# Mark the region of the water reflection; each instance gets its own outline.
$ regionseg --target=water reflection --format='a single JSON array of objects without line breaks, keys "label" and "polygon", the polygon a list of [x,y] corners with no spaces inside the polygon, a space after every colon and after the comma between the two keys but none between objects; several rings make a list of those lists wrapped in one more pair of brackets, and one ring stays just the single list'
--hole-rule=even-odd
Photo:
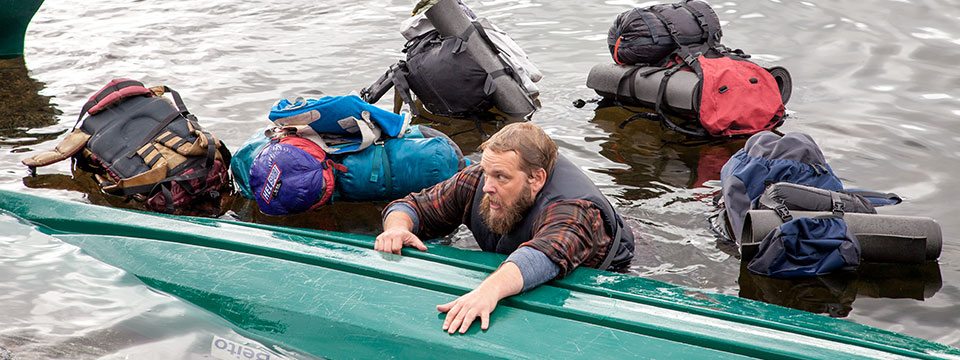
[{"label": "water reflection", "polygon": [[[0,130],[7,130],[19,128],[34,128],[48,126],[57,123],[57,116],[61,114],[50,102],[50,96],[40,95],[40,91],[44,89],[45,84],[30,77],[23,56],[10,59],[0,59],[0,105]],[[0,134],[0,137],[6,138],[6,134]]]},{"label": "water reflection", "polygon": [[[418,114],[411,123],[427,125],[448,135],[461,149],[465,156],[478,151],[479,145],[505,125],[515,122],[529,121],[528,119],[512,117],[500,111],[494,107],[486,112],[480,113],[468,118],[452,118],[431,114],[424,108],[419,100],[414,100]],[[400,112],[399,96],[395,96],[395,103],[394,112]]]},{"label": "water reflection", "polygon": [[690,140],[676,134],[661,130],[658,122],[645,119],[639,119],[624,123],[638,108],[623,108],[601,100],[596,109],[594,117],[591,121],[609,134],[609,138],[601,139],[601,155],[612,161],[628,165],[628,169],[602,169],[597,171],[613,176],[617,184],[627,186],[624,196],[627,200],[647,199],[656,197],[673,188],[691,189],[704,186],[705,181],[720,180],[720,169],[733,154],[743,146],[745,139]]},{"label": "water reflection", "polygon": [[256,201],[244,198],[237,195],[230,204],[229,211],[221,218],[261,224],[344,232],[367,235],[378,235],[381,230],[381,211],[386,206],[387,202],[358,202],[336,201],[330,204],[322,206],[313,211],[303,213],[280,216],[265,215],[260,211]]},{"label": "water reflection", "polygon": [[[82,193],[89,203],[97,205],[144,211],[151,211],[145,207],[144,201],[131,196],[116,196],[102,192],[92,173],[84,170],[81,163],[70,158],[71,166],[72,175],[56,174],[29,174],[22,178],[23,185],[28,188],[38,189],[67,190]],[[176,210],[175,215],[217,217],[223,215],[225,211],[234,201],[235,194],[224,194],[218,199],[213,199],[205,196],[196,198],[190,207]]]},{"label": "water reflection", "polygon": [[876,298],[901,298],[923,300],[931,297],[941,289],[942,285],[940,269],[936,262],[928,262],[921,265],[889,264],[863,264],[854,272],[845,272],[803,279],[784,280],[753,274],[746,267],[746,263],[741,264],[739,280],[741,297],[752,299],[810,312],[826,314],[832,317],[846,317],[851,312],[853,302],[858,296]]}]

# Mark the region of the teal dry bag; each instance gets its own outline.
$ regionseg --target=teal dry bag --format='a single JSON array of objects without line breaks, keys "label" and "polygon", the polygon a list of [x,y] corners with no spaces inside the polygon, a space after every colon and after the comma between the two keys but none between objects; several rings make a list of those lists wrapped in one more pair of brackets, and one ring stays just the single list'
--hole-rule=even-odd
[{"label": "teal dry bag", "polygon": [[468,159],[464,158],[460,149],[451,139],[441,132],[425,126],[412,126],[404,133],[402,138],[392,138],[375,144],[361,151],[349,154],[336,160],[349,170],[337,173],[336,181],[337,199],[352,201],[393,200],[429,187],[449,178],[469,163]]}]

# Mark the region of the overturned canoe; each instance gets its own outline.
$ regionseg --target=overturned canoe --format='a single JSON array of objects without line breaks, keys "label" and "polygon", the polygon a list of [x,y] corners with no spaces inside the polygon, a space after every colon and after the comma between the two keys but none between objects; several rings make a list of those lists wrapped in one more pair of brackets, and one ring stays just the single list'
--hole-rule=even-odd
[{"label": "overturned canoe", "polygon": [[0,208],[35,225],[37,229],[79,247],[92,256],[137,276],[147,285],[197,305],[233,323],[240,333],[269,344],[330,358],[436,357],[503,358],[740,358],[744,357],[822,359],[911,357],[928,358],[960,356],[959,349],[859,324],[726,295],[714,294],[636,277],[582,268],[562,280],[551,282],[530,292],[503,300],[491,317],[491,329],[482,332],[475,324],[466,335],[450,335],[440,330],[443,318],[434,305],[445,303],[474,288],[501,262],[505,256],[430,244],[429,251],[404,250],[404,256],[375,252],[372,237],[323,231],[287,228],[214,219],[179,217],[108,208],[0,190]]},{"label": "overturned canoe", "polygon": [[17,57],[22,55],[24,50],[24,40],[27,28],[31,20],[38,10],[43,2],[43,0],[0,0],[0,5],[3,9],[0,13],[0,59]]}]

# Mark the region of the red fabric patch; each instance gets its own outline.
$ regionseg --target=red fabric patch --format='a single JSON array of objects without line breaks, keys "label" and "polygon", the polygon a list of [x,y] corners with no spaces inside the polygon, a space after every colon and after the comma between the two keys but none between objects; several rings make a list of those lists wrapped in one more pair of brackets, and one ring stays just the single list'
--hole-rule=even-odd
[{"label": "red fabric patch", "polygon": [[304,138],[296,136],[287,136],[280,139],[278,143],[294,146],[306,152],[316,158],[320,163],[324,163],[326,159],[326,153],[314,142]]},{"label": "red fabric patch", "polygon": [[748,61],[739,61],[725,57],[717,58],[706,58],[702,56],[698,59],[704,74],[701,94],[700,115],[701,124],[712,136],[728,136],[750,134],[773,128],[784,114],[785,110],[777,83],[771,74],[761,67]]},{"label": "red fabric patch", "polygon": [[[92,115],[99,112],[108,106],[121,99],[127,97],[149,94],[153,93],[141,84],[140,85],[128,86],[118,89],[116,85],[126,82],[135,82],[140,83],[135,80],[124,78],[119,78],[111,81],[96,93],[90,97],[89,102],[93,102],[97,104],[88,110],[88,114]],[[102,94],[108,94],[99,101],[95,101]]]},{"label": "red fabric patch", "polygon": [[328,166],[325,151],[318,145],[312,141],[298,136],[287,136],[280,139],[278,143],[294,146],[306,152],[318,160],[324,166],[323,175],[325,187],[324,193],[319,201],[311,207],[308,211],[313,210],[321,205],[327,204],[332,197],[335,187],[335,177],[333,166]]}]

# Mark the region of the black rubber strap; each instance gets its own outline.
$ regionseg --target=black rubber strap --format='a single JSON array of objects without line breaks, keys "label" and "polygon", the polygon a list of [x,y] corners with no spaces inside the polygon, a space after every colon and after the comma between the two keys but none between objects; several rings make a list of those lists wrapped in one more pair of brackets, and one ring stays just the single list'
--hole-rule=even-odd
[{"label": "black rubber strap", "polygon": [[623,88],[625,82],[630,81],[629,92],[631,96],[635,96],[635,75],[640,69],[639,65],[630,69],[622,75],[618,82],[618,85],[614,95],[614,100],[620,103],[620,95]]},{"label": "black rubber strap", "polygon": [[[634,9],[638,14],[641,20],[646,26],[650,32],[650,36],[652,39],[653,44],[660,44],[659,35],[653,30],[655,29],[652,25],[648,18],[644,13],[646,9],[642,10],[638,8]],[[646,8],[650,10],[650,7]]]},{"label": "black rubber strap", "polygon": [[178,92],[166,86],[163,86],[165,92],[171,93],[175,103],[178,109],[186,116],[189,112],[184,103],[181,97]]},{"label": "black rubber strap", "polygon": [[653,14],[665,25],[669,32],[669,35],[678,46],[682,43],[679,38],[679,32],[675,24],[668,18],[662,14],[660,10],[656,7],[651,6],[650,9]]},{"label": "black rubber strap", "polygon": [[477,31],[476,22],[472,22],[472,26],[466,27],[462,33],[456,36],[456,42],[452,52],[456,54],[460,53],[466,50],[466,44],[472,34]]},{"label": "black rubber strap", "polygon": [[168,187],[169,186],[165,184],[161,186],[161,190],[165,200],[166,210],[169,213],[173,213],[175,209],[174,208],[174,200],[171,192]]},{"label": "black rubber strap", "polygon": [[612,263],[619,249],[619,245],[621,240],[621,232],[622,228],[626,226],[620,217],[616,216],[617,218],[615,224],[616,229],[612,243],[609,250],[604,259],[598,268],[598,269],[603,270],[607,270]]},{"label": "black rubber strap", "polygon": [[625,81],[629,81],[629,94],[631,98],[636,98],[636,77],[639,76],[645,77],[657,72],[664,71],[668,68],[656,68],[650,69],[640,72],[641,66],[635,66],[629,70],[619,79],[617,88],[615,92],[614,103],[619,107],[634,114],[619,124],[619,128],[622,129],[629,123],[635,120],[642,118],[650,120],[658,120],[658,116],[655,114],[648,114],[650,113],[636,111],[626,108],[620,100],[620,94],[623,89],[623,85]]},{"label": "black rubber strap", "polygon": [[171,148],[175,150],[178,149],[185,144],[189,143],[188,142],[186,139],[182,138],[179,139]]},{"label": "black rubber strap", "polygon": [[701,28],[701,34],[700,41],[703,43],[707,43],[712,46],[713,42],[711,34],[715,31],[711,25],[707,20],[705,15],[701,12],[685,2],[680,4],[684,9],[693,14]]},{"label": "black rubber strap", "polygon": [[707,137],[708,135],[704,129],[691,130],[681,127],[668,118],[662,110],[662,105],[666,96],[666,87],[669,77],[681,69],[681,65],[675,65],[675,67],[667,71],[662,79],[658,90],[657,99],[655,105],[655,111],[660,117],[661,123],[671,130],[690,136],[699,137]]},{"label": "black rubber strap", "polygon": [[393,66],[393,70],[391,74],[393,85],[395,89],[405,103],[407,103],[413,116],[418,116],[419,114],[418,110],[410,94],[411,90],[406,78],[406,74],[408,73],[405,62],[401,61]]}]

